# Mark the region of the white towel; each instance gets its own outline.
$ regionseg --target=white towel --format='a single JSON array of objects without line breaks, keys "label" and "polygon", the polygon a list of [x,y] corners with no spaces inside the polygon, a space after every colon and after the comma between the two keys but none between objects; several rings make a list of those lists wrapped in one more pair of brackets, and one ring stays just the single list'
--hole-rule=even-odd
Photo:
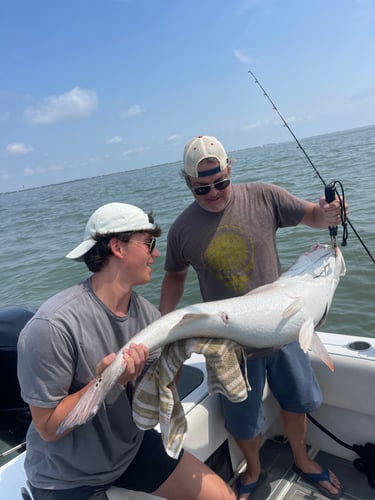
[{"label": "white towel", "polygon": [[137,426],[143,430],[151,429],[159,423],[165,449],[171,457],[177,458],[180,452],[187,429],[187,425],[182,405],[180,401],[175,380],[175,376],[185,360],[189,358],[192,353],[199,353],[204,355],[206,359],[209,392],[220,392],[233,402],[239,402],[245,400],[250,387],[247,379],[246,364],[246,356],[242,347],[230,340],[222,339],[192,338],[182,340],[166,345],[163,349],[160,356],[150,367],[144,376],[136,386],[133,399],[133,418]]}]

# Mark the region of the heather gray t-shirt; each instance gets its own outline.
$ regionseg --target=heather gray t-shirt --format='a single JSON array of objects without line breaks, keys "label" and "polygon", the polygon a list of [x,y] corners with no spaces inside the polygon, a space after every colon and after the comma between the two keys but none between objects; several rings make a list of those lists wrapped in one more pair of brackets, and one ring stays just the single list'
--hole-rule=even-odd
[{"label": "heather gray t-shirt", "polygon": [[[98,298],[91,289],[91,279],[61,292],[44,303],[20,334],[18,345],[18,371],[22,398],[30,405],[47,408],[55,407],[67,394],[76,392],[96,376],[95,367],[109,353],[116,352],[140,330],[159,317],[161,313],[149,302],[133,291],[128,314],[124,317],[115,316]],[[87,485],[106,484],[116,479],[125,471],[138,451],[143,434],[135,425],[132,419],[131,404],[124,386],[116,385],[109,394],[95,417],[87,423],[78,427],[61,439],[53,442],[47,442],[42,439],[32,423],[28,431],[25,469],[29,480],[35,487],[49,489],[64,489]]]},{"label": "heather gray t-shirt", "polygon": [[190,264],[197,273],[202,297],[206,301],[219,300],[242,295],[254,288],[273,281],[279,277],[281,269],[276,247],[276,232],[278,228],[297,225],[306,213],[307,202],[296,197],[278,186],[262,183],[232,184],[232,197],[224,210],[218,213],[213,213],[204,209],[195,201],[185,209],[172,225],[168,234],[167,252],[165,270],[171,272],[183,271]]}]

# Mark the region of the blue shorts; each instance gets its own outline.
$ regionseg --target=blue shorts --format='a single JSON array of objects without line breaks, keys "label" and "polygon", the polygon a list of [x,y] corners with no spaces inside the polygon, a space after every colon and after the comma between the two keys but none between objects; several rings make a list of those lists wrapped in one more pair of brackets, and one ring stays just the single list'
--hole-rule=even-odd
[{"label": "blue shorts", "polygon": [[262,400],[265,383],[267,379],[270,390],[282,408],[286,411],[297,413],[307,413],[315,410],[322,404],[322,395],[319,385],[312,368],[308,354],[304,353],[296,341],[266,356],[247,360],[247,371],[249,383],[252,390],[248,392],[248,397],[245,401],[238,403],[232,403],[225,396],[220,395],[226,428],[233,437],[240,439],[252,439],[262,432],[265,418]]},{"label": "blue shorts", "polygon": [[145,432],[143,440],[139,450],[133,461],[124,473],[114,482],[106,485],[88,486],[83,486],[69,489],[59,490],[47,490],[34,487],[30,485],[34,500],[109,500],[105,492],[112,486],[133,490],[151,493],[160,487],[168,478],[176,468],[183,454],[183,449],[177,459],[171,458],[166,452],[162,441],[161,434],[152,428],[151,430]]}]

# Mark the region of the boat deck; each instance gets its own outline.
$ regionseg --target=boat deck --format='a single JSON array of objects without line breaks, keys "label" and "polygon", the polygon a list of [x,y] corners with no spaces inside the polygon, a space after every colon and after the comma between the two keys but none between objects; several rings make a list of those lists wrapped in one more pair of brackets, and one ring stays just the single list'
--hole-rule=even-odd
[{"label": "boat deck", "polygon": [[[328,498],[297,476],[293,469],[293,460],[291,451],[288,443],[269,439],[264,444],[261,450],[261,459],[263,466],[267,473],[267,479],[259,489],[251,496],[252,500],[279,500],[283,499],[292,500],[323,500]],[[342,483],[344,491],[342,499],[353,500],[373,500],[375,497],[375,490],[369,486],[366,476],[357,471],[351,461],[317,450],[310,448],[309,453],[315,460],[333,470]]]}]

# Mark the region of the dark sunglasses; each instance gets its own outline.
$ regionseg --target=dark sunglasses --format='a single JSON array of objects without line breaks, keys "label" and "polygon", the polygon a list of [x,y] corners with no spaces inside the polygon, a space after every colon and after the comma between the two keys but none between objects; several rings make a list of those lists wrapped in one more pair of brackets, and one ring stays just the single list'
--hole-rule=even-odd
[{"label": "dark sunglasses", "polygon": [[133,240],[133,239],[128,241],[128,243],[133,243],[137,244],[146,245],[149,247],[149,253],[151,254],[155,248],[156,244],[156,238],[152,238],[151,240],[147,241],[143,241]]},{"label": "dark sunglasses", "polygon": [[191,188],[194,193],[199,196],[201,196],[205,195],[210,192],[211,188],[215,188],[215,189],[220,191],[226,189],[230,184],[230,179],[224,179],[214,183],[200,186],[196,186]]}]

